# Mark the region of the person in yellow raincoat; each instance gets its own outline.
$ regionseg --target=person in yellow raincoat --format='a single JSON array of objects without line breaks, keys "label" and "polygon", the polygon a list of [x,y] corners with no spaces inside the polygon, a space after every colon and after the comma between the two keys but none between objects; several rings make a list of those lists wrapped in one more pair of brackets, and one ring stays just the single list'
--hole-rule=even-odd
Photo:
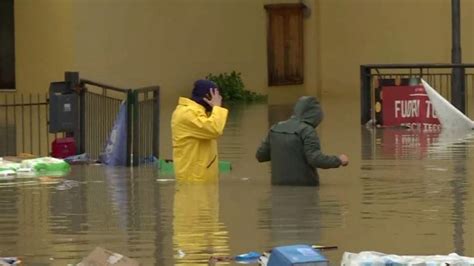
[{"label": "person in yellow raincoat", "polygon": [[182,181],[204,181],[217,180],[218,174],[218,159],[217,140],[223,133],[227,118],[228,110],[222,107],[222,98],[214,82],[207,80],[199,80],[194,83],[191,99],[180,96],[178,104],[172,115],[171,124],[174,168],[177,180]]}]

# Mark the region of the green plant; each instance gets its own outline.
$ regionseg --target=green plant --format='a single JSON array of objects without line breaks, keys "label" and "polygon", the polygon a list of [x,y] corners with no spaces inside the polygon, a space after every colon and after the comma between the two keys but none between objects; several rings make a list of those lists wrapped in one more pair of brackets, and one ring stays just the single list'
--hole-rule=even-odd
[{"label": "green plant", "polygon": [[243,101],[247,102],[265,100],[267,96],[250,91],[246,90],[243,81],[241,77],[241,73],[233,71],[230,73],[210,74],[205,78],[216,83],[224,100],[229,102],[236,101]]}]

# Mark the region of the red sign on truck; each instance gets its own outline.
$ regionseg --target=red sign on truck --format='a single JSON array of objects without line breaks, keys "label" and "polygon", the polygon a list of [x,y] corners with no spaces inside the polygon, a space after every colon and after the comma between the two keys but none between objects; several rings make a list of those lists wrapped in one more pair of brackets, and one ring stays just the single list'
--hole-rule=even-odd
[{"label": "red sign on truck", "polygon": [[424,130],[439,130],[441,127],[438,119],[424,88],[421,86],[386,86],[382,88],[381,96],[383,105],[382,109],[383,125],[386,126],[406,126],[413,128]]}]

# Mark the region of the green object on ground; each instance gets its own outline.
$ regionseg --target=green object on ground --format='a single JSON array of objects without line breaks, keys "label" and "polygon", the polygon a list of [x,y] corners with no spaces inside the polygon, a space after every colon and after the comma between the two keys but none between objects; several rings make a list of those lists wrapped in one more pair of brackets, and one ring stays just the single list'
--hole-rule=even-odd
[{"label": "green object on ground", "polygon": [[[157,161],[157,165],[160,171],[160,172],[167,173],[173,173],[174,171],[173,161],[168,159],[158,159]],[[219,172],[230,172],[232,168],[231,163],[228,161],[219,161]]]},{"label": "green object on ground", "polygon": [[0,161],[0,171],[12,170],[15,171],[19,168],[20,168],[20,164],[18,163],[7,161],[6,161],[2,159]]},{"label": "green object on ground", "polygon": [[23,168],[29,168],[33,169],[35,173],[39,174],[56,175],[64,175],[69,172],[71,168],[69,164],[63,160],[50,157],[40,157],[42,158],[31,159],[22,161],[21,166]]},{"label": "green object on ground", "polygon": [[219,171],[222,172],[230,172],[232,170],[232,166],[230,162],[228,161],[219,161]]},{"label": "green object on ground", "polygon": [[20,164],[18,163],[7,161],[2,158],[0,158],[0,177],[10,177],[16,174],[17,169],[21,168],[20,167]]}]

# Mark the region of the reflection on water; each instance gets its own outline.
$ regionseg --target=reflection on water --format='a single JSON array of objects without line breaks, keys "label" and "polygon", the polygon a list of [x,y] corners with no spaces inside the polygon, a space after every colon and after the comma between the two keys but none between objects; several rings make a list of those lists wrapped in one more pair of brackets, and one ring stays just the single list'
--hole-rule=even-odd
[{"label": "reflection on water", "polygon": [[439,143],[440,131],[431,131],[425,132],[417,130],[413,130],[398,128],[375,129],[362,127],[363,145],[371,148],[362,149],[362,156],[364,160],[377,159],[421,159],[426,158],[429,154],[429,150],[433,145]]},{"label": "reflection on water", "polygon": [[414,227],[409,235],[397,229],[396,236],[405,235],[406,240],[421,242],[423,238],[430,241],[442,241],[442,245],[428,244],[425,249],[416,249],[426,253],[448,253],[452,251],[461,254],[466,254],[465,234],[473,232],[465,232],[466,224],[472,224],[472,211],[466,208],[467,195],[471,189],[470,180],[472,176],[468,170],[469,152],[474,146],[469,140],[471,132],[428,132],[394,129],[373,130],[362,129],[363,141],[367,149],[362,151],[363,163],[361,167],[361,177],[363,189],[362,203],[366,206],[361,214],[361,218],[368,221],[366,226],[375,226],[374,220],[384,221],[387,227],[394,221],[398,221],[398,227],[405,230]]},{"label": "reflection on water", "polygon": [[[233,255],[253,250],[262,251],[277,245],[300,243],[338,245],[339,249],[325,254],[337,265],[344,251],[374,250],[402,254],[446,254],[452,252],[474,256],[474,196],[472,156],[474,144],[469,134],[447,135],[442,132],[420,132],[401,129],[369,129],[357,125],[357,102],[346,102],[342,105],[332,98],[321,102],[327,116],[319,129],[323,150],[328,154],[347,153],[351,160],[349,167],[321,171],[321,188],[271,186],[269,164],[258,164],[254,158],[256,148],[267,133],[270,124],[289,118],[293,105],[271,105],[259,104],[230,106],[229,122],[219,145],[221,159],[232,161],[233,171],[221,176],[220,184],[178,184],[173,181],[158,182],[158,171],[152,166],[129,169],[98,166],[75,166],[67,179],[77,181],[79,185],[66,190],[57,190],[58,184],[64,178],[19,179],[0,182],[0,256],[22,256],[27,265],[64,265],[77,262],[98,245],[137,259],[144,265],[181,265],[204,264],[211,255]],[[165,157],[170,151],[169,132],[164,127],[161,142]],[[172,108],[164,108],[162,121],[170,117]],[[161,127],[169,125],[165,120]]]},{"label": "reflection on water", "polygon": [[176,186],[173,213],[173,244],[177,260],[175,265],[188,265],[194,263],[201,263],[206,264],[210,256],[224,256],[229,254],[228,239],[228,235],[225,225],[219,221],[219,184],[177,184]]}]

